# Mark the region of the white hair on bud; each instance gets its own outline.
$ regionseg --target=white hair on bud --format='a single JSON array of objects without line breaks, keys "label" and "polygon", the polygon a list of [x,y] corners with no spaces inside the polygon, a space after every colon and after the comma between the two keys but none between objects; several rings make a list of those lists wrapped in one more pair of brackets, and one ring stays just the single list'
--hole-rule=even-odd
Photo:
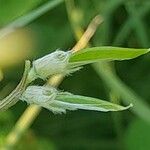
[{"label": "white hair on bud", "polygon": [[56,50],[56,51],[45,56],[41,58],[34,61],[33,64],[33,68],[35,72],[38,76],[39,77],[43,79],[45,79],[51,75],[58,74],[65,72],[67,68],[69,60],[70,57],[72,52],[71,51],[65,52],[60,50]]},{"label": "white hair on bud", "polygon": [[58,92],[57,91],[55,88],[48,86],[29,86],[22,95],[21,98],[21,100],[26,101],[28,103],[33,104],[37,104],[41,106],[43,106],[51,103],[56,97]]}]

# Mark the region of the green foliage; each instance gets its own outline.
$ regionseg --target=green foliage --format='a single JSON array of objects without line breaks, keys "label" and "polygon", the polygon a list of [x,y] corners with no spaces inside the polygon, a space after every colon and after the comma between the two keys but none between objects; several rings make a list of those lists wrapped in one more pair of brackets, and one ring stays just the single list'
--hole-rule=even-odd
[{"label": "green foliage", "polygon": [[0,3],[0,22],[1,26],[4,25],[5,25],[10,22],[17,18],[18,17],[19,17],[25,14],[30,11],[34,8],[38,6],[40,3],[41,5],[42,0],[26,0],[23,4],[21,1],[17,0],[15,2],[11,0],[8,0],[6,4],[6,1],[5,0],[1,0]]},{"label": "green foliage", "polygon": [[[115,111],[124,110],[130,107],[124,107],[99,100],[97,99],[80,96],[76,96],[68,94],[64,95],[63,93],[61,96],[61,101],[57,101],[57,96],[54,99],[52,94],[57,95],[57,92],[52,87],[28,86],[31,82],[38,78],[45,79],[53,75],[61,74],[69,72],[73,72],[79,70],[76,67],[77,63],[80,68],[82,65],[103,60],[119,60],[130,59],[141,55],[145,53],[149,52],[149,49],[135,49],[111,47],[95,47],[93,48],[85,49],[80,51],[73,55],[71,51],[67,52],[60,51],[56,51],[52,53],[34,61],[31,70],[30,67],[30,61],[26,61],[24,73],[22,79],[14,91],[0,102],[0,110],[5,110],[15,104],[19,100],[17,99],[22,99],[30,103],[36,104],[49,109],[56,113],[60,112],[65,112],[66,109],[71,110],[82,109],[102,111],[106,112],[109,111]],[[69,66],[71,61],[71,69],[66,67]],[[126,97],[132,97],[132,94]],[[45,107],[45,105],[49,105],[49,107]],[[62,101],[63,97],[66,100]],[[128,90],[126,93],[130,93]],[[46,92],[48,94],[43,94]],[[21,98],[22,96],[26,98]],[[120,85],[117,86],[121,87]]]},{"label": "green foliage", "polygon": [[[111,70],[109,65],[104,63],[98,63],[100,64],[95,64],[94,67],[96,70],[96,71],[106,84],[108,87],[109,88],[116,92],[125,103],[130,103],[128,102],[135,104],[133,111],[139,116],[146,121],[150,123],[150,118],[149,118],[150,113],[150,109],[147,103],[133,91],[129,88],[114,74],[109,70]],[[145,114],[149,114],[149,115],[145,115]],[[140,109],[140,113],[139,111]]]},{"label": "green foliage", "polygon": [[149,124],[143,121],[139,120],[134,120],[130,126],[128,128],[126,134],[125,139],[124,139],[126,144],[126,148],[129,150],[145,150],[150,147],[150,141],[149,143],[150,134],[148,134],[150,126]]},{"label": "green foliage", "polygon": [[[22,141],[16,146],[16,150],[20,150],[24,149],[25,146],[28,150],[35,150],[33,149],[40,150],[44,150],[42,149],[51,150],[56,150],[56,148],[54,144],[52,143],[53,142],[45,138],[39,137],[37,138],[32,131],[27,131],[25,134],[25,135]],[[26,144],[27,142],[28,144],[28,145]]]},{"label": "green foliage", "polygon": [[60,93],[62,94],[58,94],[57,98],[56,96],[56,101],[54,103],[53,102],[51,106],[55,108],[55,107],[57,108],[61,107],[65,109],[72,110],[79,109],[92,110],[105,112],[112,111],[118,111],[127,109],[131,107],[133,105],[131,105],[127,107],[120,106],[116,104],[111,103],[106,101],[95,98],[83,96],[75,95],[73,95],[69,93]]},{"label": "green foliage", "polygon": [[[149,117],[150,77],[149,78],[150,68],[149,54],[136,59],[128,61],[115,62],[116,74],[112,67],[108,64],[98,64],[94,65],[95,73],[91,66],[86,66],[83,70],[79,71],[72,76],[67,77],[60,86],[60,89],[64,89],[73,93],[95,97],[105,99],[111,99],[109,96],[111,90],[113,96],[116,98],[113,94],[117,94],[117,101],[122,101],[119,103],[129,104],[131,101],[134,105],[131,110],[135,113],[127,111],[117,113],[116,122],[114,120],[114,114],[83,111],[70,112],[65,115],[50,115],[49,111],[43,110],[32,127],[32,132],[36,134],[31,139],[31,134],[26,138],[22,138],[18,144],[18,148],[22,150],[27,148],[27,144],[31,150],[36,148],[47,149],[77,149],[96,150],[100,149],[109,150],[126,150],[142,148],[142,150],[146,150],[150,147],[147,139],[149,139],[149,125],[139,119],[142,119],[149,123]],[[95,14],[99,14],[103,17],[104,22],[98,29],[91,42],[92,46],[101,46],[106,45],[126,47],[133,47],[146,49],[149,45],[150,36],[149,25],[150,2],[146,0],[135,0],[131,1],[117,0],[86,0],[88,1],[75,0],[75,8],[79,14],[79,19],[78,23],[84,30]],[[33,53],[29,57],[34,60],[49,53],[57,48],[70,49],[75,42],[71,26],[68,20],[65,5],[66,4],[56,0],[58,4],[57,7],[53,7],[46,11],[48,13],[35,13],[35,17],[27,18],[27,20],[22,19],[25,15],[34,14],[35,10],[39,10],[43,5],[52,2],[47,0],[26,1],[23,3],[20,1],[6,1],[2,0],[0,3],[0,10],[1,14],[0,19],[0,25],[3,26],[16,21],[20,24],[20,19],[22,26],[26,25],[35,35],[36,45],[33,49]],[[7,134],[9,132],[20,115],[26,107],[23,103],[18,103],[13,107],[0,115],[0,131],[4,132],[0,135],[0,140],[3,145]],[[3,90],[7,93],[10,93],[13,87],[18,83],[23,67],[18,62],[18,65],[12,68],[2,68],[4,77],[0,84],[0,90],[6,85],[11,85],[13,86]],[[44,84],[42,80],[40,84]],[[0,97],[4,97],[1,93]],[[44,137],[44,141],[40,137]]]},{"label": "green foliage", "polygon": [[99,61],[102,60],[122,60],[131,59],[137,57],[141,55],[149,52],[149,49],[137,49],[129,48],[113,47],[94,47],[90,48],[87,48],[77,52],[72,56],[71,55],[70,62],[73,63],[84,63],[86,64]]}]

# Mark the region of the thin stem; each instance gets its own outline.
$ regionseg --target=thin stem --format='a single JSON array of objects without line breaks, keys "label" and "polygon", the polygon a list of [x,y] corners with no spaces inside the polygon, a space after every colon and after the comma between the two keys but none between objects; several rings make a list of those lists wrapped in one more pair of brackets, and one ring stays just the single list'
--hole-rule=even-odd
[{"label": "thin stem", "polygon": [[78,42],[73,48],[74,52],[79,51],[77,50],[84,48],[87,44],[88,46],[88,42],[89,42],[91,38],[94,34],[97,28],[103,21],[103,20],[100,15],[96,15],[98,16],[95,16],[90,24],[89,23],[88,30],[86,30],[83,34],[83,35]]}]

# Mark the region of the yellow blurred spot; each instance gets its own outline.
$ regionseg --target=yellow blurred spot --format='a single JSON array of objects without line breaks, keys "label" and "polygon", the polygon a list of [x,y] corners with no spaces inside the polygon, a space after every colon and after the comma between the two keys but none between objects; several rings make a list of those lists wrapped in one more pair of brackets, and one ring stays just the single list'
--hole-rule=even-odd
[{"label": "yellow blurred spot", "polygon": [[5,67],[11,66],[18,63],[23,60],[26,59],[33,46],[32,34],[31,33],[29,30],[21,29],[22,30],[18,30],[0,39],[0,67],[4,68]]}]

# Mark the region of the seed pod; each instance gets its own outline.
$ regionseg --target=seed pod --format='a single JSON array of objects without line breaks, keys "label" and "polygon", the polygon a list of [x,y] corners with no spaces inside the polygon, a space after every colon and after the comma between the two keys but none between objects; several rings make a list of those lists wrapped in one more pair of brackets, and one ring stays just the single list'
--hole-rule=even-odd
[{"label": "seed pod", "polygon": [[[30,78],[34,78],[34,79],[38,77],[44,79],[45,79],[50,76],[53,75],[62,73],[66,72],[69,60],[70,57],[72,52],[71,51],[65,52],[64,51],[56,50],[56,51],[43,57],[38,59],[33,62],[33,66],[29,74]],[[34,77],[35,76],[37,77]]]},{"label": "seed pod", "polygon": [[58,93],[56,89],[50,86],[29,86],[22,95],[20,99],[27,102],[28,103],[32,104],[36,104],[44,107],[45,106],[48,104],[52,103],[55,99],[57,95],[57,93]]}]

